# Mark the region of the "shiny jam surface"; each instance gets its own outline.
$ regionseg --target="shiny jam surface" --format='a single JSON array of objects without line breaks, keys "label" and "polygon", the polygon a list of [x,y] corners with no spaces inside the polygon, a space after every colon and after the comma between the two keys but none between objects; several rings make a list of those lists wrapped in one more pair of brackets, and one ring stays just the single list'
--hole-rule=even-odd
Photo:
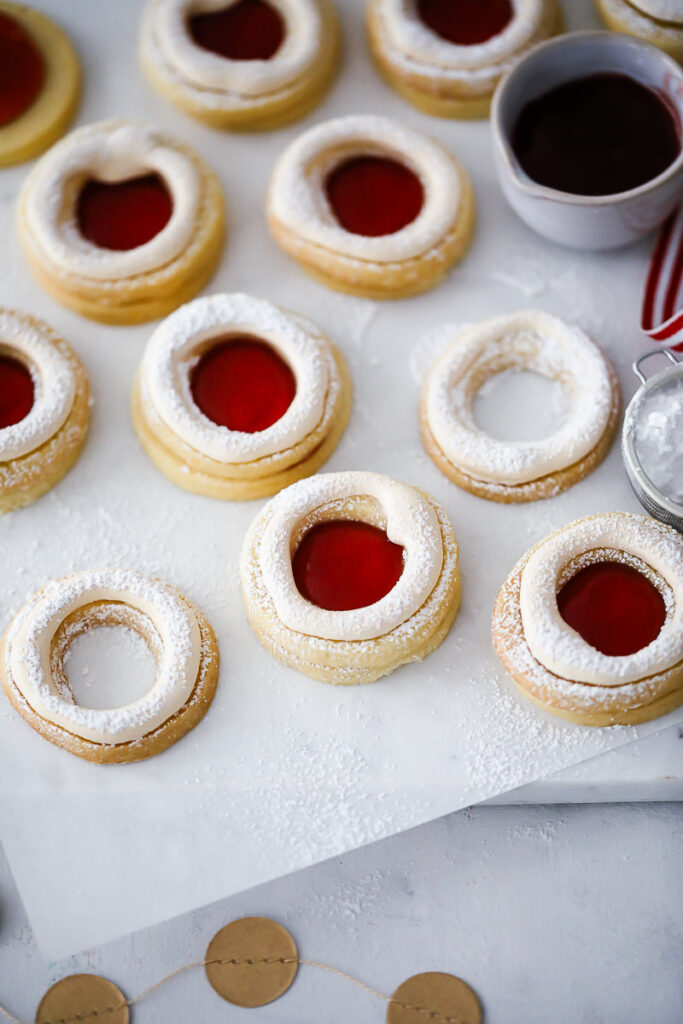
[{"label": "shiny jam surface", "polygon": [[21,115],[33,104],[42,88],[45,77],[45,67],[42,55],[32,40],[17,21],[4,12],[0,12],[0,127],[10,123]]},{"label": "shiny jam surface", "polygon": [[633,654],[647,646],[657,638],[665,621],[666,612],[664,600],[656,586],[635,568],[621,562],[599,562],[584,567],[565,583],[557,595],[558,609],[563,619],[589,644],[605,655],[622,656]]},{"label": "shiny jam surface", "polygon": [[609,195],[625,192],[653,180],[675,161],[681,150],[681,128],[675,113],[657,93],[629,76],[615,73],[602,73],[581,78],[562,84],[528,103],[521,111],[512,134],[513,149],[523,170],[535,182],[566,193],[589,196]]},{"label": "shiny jam surface", "polygon": [[278,10],[264,0],[238,0],[238,2],[216,11],[194,15],[189,20],[188,27],[194,42],[203,49],[232,60],[267,60],[274,56],[282,43],[285,33],[284,19]]},{"label": "shiny jam surface", "polygon": [[483,43],[502,32],[512,19],[513,11],[511,0],[418,0],[417,9],[420,20],[435,33],[449,42],[459,45],[474,45]]},{"label": "shiny jam surface", "polygon": [[18,423],[28,415],[34,403],[34,385],[31,373],[25,364],[11,356],[0,353],[0,429]]},{"label": "shiny jam surface", "polygon": [[401,576],[404,564],[402,546],[391,542],[384,531],[364,522],[352,520],[331,520],[312,527],[304,536],[292,559],[293,574],[298,589],[302,596],[312,603],[324,609],[339,611],[365,607],[378,601],[393,588]]},{"label": "shiny jam surface", "polygon": [[87,182],[80,193],[77,203],[77,218],[81,234],[95,245],[102,248],[119,251],[131,250],[148,242],[164,228],[170,219],[173,209],[172,199],[161,177],[155,173],[117,182],[105,182],[93,179]]},{"label": "shiny jam surface", "polygon": [[270,345],[252,337],[237,337],[217,343],[203,354],[191,373],[190,383],[192,396],[199,409],[214,423],[236,431],[252,433],[264,430],[282,417],[289,407],[296,393],[296,379],[290,367]]},{"label": "shiny jam surface", "polygon": [[376,237],[395,233],[414,221],[421,211],[424,200],[424,189],[417,175],[405,165],[391,158],[372,156],[358,156],[345,161],[330,173],[325,184],[328,200],[337,219],[343,228],[352,233],[369,237]]}]

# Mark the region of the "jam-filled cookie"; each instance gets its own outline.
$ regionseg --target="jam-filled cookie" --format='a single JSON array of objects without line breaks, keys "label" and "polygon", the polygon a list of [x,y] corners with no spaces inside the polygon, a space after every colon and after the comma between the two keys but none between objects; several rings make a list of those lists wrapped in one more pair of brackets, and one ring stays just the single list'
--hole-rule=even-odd
[{"label": "jam-filled cookie", "polygon": [[170,480],[189,491],[227,500],[241,500],[269,496],[296,481],[317,471],[336,447],[350,414],[352,388],[344,356],[312,322],[245,293],[200,298],[176,311],[156,329],[147,347],[133,390],[132,405],[134,427],[148,456]]},{"label": "jam-filled cookie", "polygon": [[59,301],[83,315],[105,323],[130,324],[161,317],[196,294],[212,276],[220,257],[224,233],[223,196],[217,177],[189,147],[163,132],[139,123],[115,120],[95,124],[74,131],[44,155],[30,174],[21,192],[18,211],[19,232],[32,270],[39,282]]},{"label": "jam-filled cookie", "polygon": [[335,684],[357,684],[375,681],[405,663],[423,659],[442,643],[450,629],[460,605],[461,585],[456,537],[444,510],[434,499],[411,486],[371,472],[345,472],[320,475],[293,485],[270,501],[256,518],[245,537],[241,562],[242,587],[249,622],[261,643],[279,661],[315,679]]},{"label": "jam-filled cookie", "polygon": [[[144,759],[165,750],[198,724],[212,702],[218,679],[218,647],[212,628],[198,609],[172,586],[135,572],[115,568],[75,574],[50,582],[24,604],[10,624],[0,643],[0,677],[7,697],[22,717],[45,739],[86,760],[101,763],[121,763]],[[141,635],[157,661],[157,675],[149,692],[134,702],[109,709],[86,708],[76,703],[64,666],[69,647],[80,634],[102,626],[123,626]]]},{"label": "jam-filled cookie", "polygon": [[72,468],[80,453],[88,431],[90,394],[89,382],[85,369],[71,347],[46,324],[26,314],[0,309],[0,514],[30,504],[54,486]]},{"label": "jam-filled cookie", "polygon": [[499,592],[493,615],[493,643],[499,658],[524,695],[550,713],[588,726],[639,723],[661,716],[683,703],[683,538],[671,528],[642,514],[610,513],[583,518],[549,536],[529,551],[512,570]]},{"label": "jam-filled cookie", "polygon": [[480,118],[488,116],[492,96],[501,77],[534,45],[562,30],[562,14],[557,0],[368,0],[367,23],[371,49],[378,66],[393,88],[416,107],[430,114],[458,118]]},{"label": "jam-filled cookie", "polygon": [[602,19],[608,28],[640,38],[660,48],[679,61],[683,60],[683,3],[679,0],[596,0],[596,7]]},{"label": "jam-filled cookie", "polygon": [[42,152],[65,132],[75,113],[80,94],[81,71],[78,57],[68,36],[47,16],[22,4],[0,0],[0,167],[25,161]]},{"label": "jam-filled cookie", "polygon": [[[444,349],[425,375],[420,401],[420,430],[425,449],[442,472],[457,485],[478,496],[503,503],[525,502],[554,496],[584,478],[607,456],[619,421],[620,395],[617,377],[604,355],[581,329],[545,312],[530,310],[499,317],[464,328],[446,326],[429,335],[429,343]],[[539,441],[505,441],[483,432],[474,420],[473,403],[479,389],[493,376],[507,370],[529,370],[561,383],[570,401],[570,409],[556,431]]]},{"label": "jam-filled cookie", "polygon": [[149,0],[142,22],[140,49],[141,61],[153,85],[174,104],[195,117],[221,129],[266,130],[300,118],[320,102],[336,70],[339,45],[338,19],[332,0],[201,0]]},{"label": "jam-filled cookie", "polygon": [[393,299],[417,294],[434,287],[463,255],[472,235],[475,216],[474,194],[467,174],[458,160],[436,141],[387,118],[371,115],[341,117],[312,127],[287,147],[276,164],[268,190],[267,213],[270,230],[279,245],[317,279],[337,290],[374,299]]}]

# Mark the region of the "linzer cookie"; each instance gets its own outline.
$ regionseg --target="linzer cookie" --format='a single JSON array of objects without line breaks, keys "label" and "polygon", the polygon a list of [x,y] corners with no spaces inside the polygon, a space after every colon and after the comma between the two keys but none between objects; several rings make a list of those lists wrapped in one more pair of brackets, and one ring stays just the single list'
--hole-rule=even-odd
[{"label": "linzer cookie", "polygon": [[24,5],[0,0],[0,167],[28,160],[42,152],[65,132],[75,113],[80,93],[81,72],[78,57],[70,40],[60,27],[45,15]]},{"label": "linzer cookie", "polygon": [[[544,312],[529,310],[492,319],[463,329],[447,325],[432,332],[425,341],[443,351],[425,374],[419,409],[421,435],[426,451],[443,473],[459,486],[479,496],[504,503],[530,501],[551,497],[570,487],[596,468],[608,453],[617,430],[620,406],[620,394],[616,375],[601,351],[580,329]],[[504,441],[482,431],[474,420],[473,405],[477,392],[493,375],[508,370],[529,370],[562,383],[571,404],[567,415],[551,435],[538,441]]]},{"label": "linzer cookie", "polygon": [[683,702],[683,539],[675,530],[648,517],[618,512],[585,517],[547,537],[523,556],[506,579],[497,597],[493,617],[493,644],[503,664],[524,695],[552,714],[589,726],[639,723],[664,715]]},{"label": "linzer cookie", "polygon": [[241,563],[242,588],[249,622],[263,645],[276,659],[318,680],[340,684],[371,683],[403,664],[425,658],[444,641],[457,614],[461,595],[458,549],[453,528],[443,509],[430,497],[412,486],[375,473],[348,472],[321,475],[292,485],[269,502],[253,522],[244,541]]},{"label": "linzer cookie", "polygon": [[[172,745],[201,720],[213,699],[218,677],[218,647],[211,627],[195,606],[169,585],[130,570],[109,569],[76,574],[53,581],[27,601],[10,624],[0,644],[0,676],[7,697],[24,719],[45,739],[86,760],[102,763],[120,763],[148,758]],[[132,703],[109,709],[92,709],[76,704],[64,667],[64,659],[72,642],[82,633],[101,626],[123,626],[135,631],[145,640],[157,661],[158,671],[150,692]]]},{"label": "linzer cookie", "polygon": [[78,459],[88,431],[89,419],[90,387],[85,369],[69,344],[44,323],[23,313],[0,309],[0,513],[32,503],[61,480]]},{"label": "linzer cookie", "polygon": [[222,499],[241,500],[269,496],[301,478],[316,472],[334,450],[349,420],[352,387],[344,356],[312,322],[263,300],[242,294],[201,297],[172,314],[152,335],[135,382],[132,399],[133,423],[146,453],[168,478],[186,490]]},{"label": "linzer cookie", "polygon": [[287,147],[275,166],[268,189],[267,214],[270,231],[280,246],[318,280],[342,292],[377,299],[400,298],[424,292],[437,285],[467,249],[473,231],[475,215],[474,193],[467,174],[457,158],[435,141],[388,118],[370,115],[341,117],[312,127]]},{"label": "linzer cookie", "polygon": [[59,301],[83,315],[109,324],[131,324],[163,316],[196,294],[212,276],[221,253],[224,233],[223,195],[216,176],[190,148],[165,133],[144,124],[116,120],[103,122],[78,129],[51,149],[32,170],[22,190],[18,210],[19,231],[32,271],[42,286]]},{"label": "linzer cookie", "polygon": [[562,27],[561,10],[556,0],[418,0],[408,3],[403,0],[369,0],[367,7],[367,24],[372,53],[380,69],[393,88],[412,104],[430,114],[458,118],[488,117],[491,99],[500,78],[532,46],[560,31]]},{"label": "linzer cookie", "polygon": [[232,3],[198,5],[188,0],[150,0],[143,16],[140,39],[140,56],[144,68],[153,85],[175,105],[217,128],[256,130],[270,129],[300,118],[321,101],[336,71],[339,46],[338,20],[332,0],[238,0]]}]

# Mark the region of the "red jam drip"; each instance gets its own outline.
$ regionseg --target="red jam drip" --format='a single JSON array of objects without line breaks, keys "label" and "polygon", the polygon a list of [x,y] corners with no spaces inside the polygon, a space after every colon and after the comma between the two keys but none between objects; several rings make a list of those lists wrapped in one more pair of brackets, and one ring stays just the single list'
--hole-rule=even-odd
[{"label": "red jam drip", "polygon": [[88,181],[79,195],[77,205],[77,217],[81,234],[98,247],[118,251],[130,250],[142,245],[154,238],[167,224],[172,214],[173,206],[171,197],[161,177],[156,174],[149,174],[119,182]]},{"label": "red jam drip", "polygon": [[279,11],[264,0],[239,0],[235,4],[214,12],[195,15],[189,19],[189,31],[195,43],[204,49],[231,60],[267,60],[273,57],[281,45],[285,34],[285,22]]},{"label": "red jam drip", "polygon": [[649,182],[666,170],[677,158],[681,150],[681,127],[675,114],[666,101],[654,91],[628,76],[613,72],[592,75],[562,84],[528,103],[522,110],[512,133],[512,146],[521,166],[532,181],[569,194],[593,196],[622,193]]},{"label": "red jam drip", "polygon": [[0,429],[18,423],[26,417],[33,406],[34,400],[34,383],[29,369],[19,360],[7,355],[0,354]]},{"label": "red jam drip", "polygon": [[562,588],[557,596],[558,609],[563,619],[593,647],[605,655],[614,656],[631,655],[651,644],[660,633],[666,617],[665,603],[660,591],[641,573],[629,565],[619,562],[598,562],[579,570]]},{"label": "red jam drip", "polygon": [[391,542],[383,530],[364,522],[351,520],[332,520],[313,527],[304,536],[292,559],[294,580],[301,595],[310,602],[327,610],[342,611],[365,607],[378,601],[393,589],[402,574],[404,566],[402,546]]},{"label": "red jam drip", "polygon": [[252,433],[264,430],[282,417],[289,407],[296,393],[296,379],[290,367],[269,344],[253,338],[239,337],[217,343],[202,356],[192,372],[190,384],[194,401],[204,415],[217,424],[236,431]]},{"label": "red jam drip", "polygon": [[386,157],[361,156],[347,160],[331,172],[326,182],[327,197],[337,219],[343,228],[352,233],[369,237],[374,237],[393,234],[414,221],[421,211],[424,199],[424,189],[417,175],[402,163]]},{"label": "red jam drip", "polygon": [[513,9],[510,0],[418,0],[417,9],[420,20],[435,33],[449,42],[459,45],[477,45],[485,42],[502,32],[512,19]]},{"label": "red jam drip", "polygon": [[35,101],[42,88],[45,77],[45,67],[42,54],[20,24],[4,12],[0,12],[0,127],[4,126],[22,115]]}]

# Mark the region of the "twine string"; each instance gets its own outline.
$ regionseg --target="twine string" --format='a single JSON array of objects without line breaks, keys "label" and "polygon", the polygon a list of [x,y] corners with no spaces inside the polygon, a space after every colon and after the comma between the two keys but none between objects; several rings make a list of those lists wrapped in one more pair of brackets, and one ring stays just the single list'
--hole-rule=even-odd
[{"label": "twine string", "polygon": [[[386,1003],[396,1005],[402,1009],[418,1014],[424,1014],[426,1018],[446,1024],[467,1024],[461,1018],[452,1017],[432,1008],[413,1005],[385,995],[359,979],[337,967],[314,960],[280,957],[282,958],[235,959],[217,959],[193,962],[182,966],[161,979],[132,999],[126,999],[108,1007],[51,1021],[45,1024],[82,1024],[127,1008],[134,1007],[180,976],[188,971],[209,966],[248,966],[274,964],[286,965],[295,964],[299,967],[310,967],[331,973],[352,984],[369,995]],[[0,1013],[13,1024],[30,1024],[11,1013],[6,1007],[0,1004]]]}]

